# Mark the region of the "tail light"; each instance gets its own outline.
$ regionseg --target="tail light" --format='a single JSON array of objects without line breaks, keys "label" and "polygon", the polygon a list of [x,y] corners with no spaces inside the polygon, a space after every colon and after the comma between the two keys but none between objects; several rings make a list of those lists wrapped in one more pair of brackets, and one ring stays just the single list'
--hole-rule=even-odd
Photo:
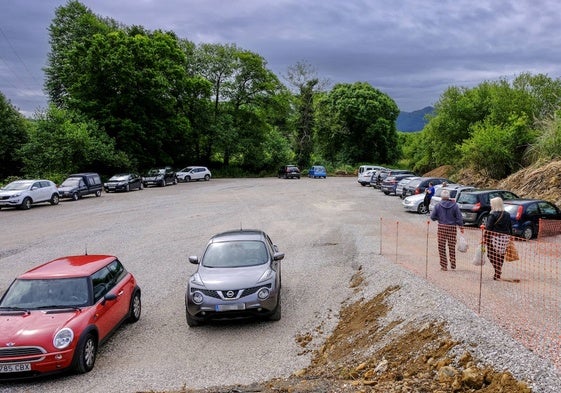
[{"label": "tail light", "polygon": [[481,204],[482,203],[478,202],[472,207],[472,211],[475,211],[473,212],[479,211],[481,207]]},{"label": "tail light", "polygon": [[415,194],[420,194],[421,192],[419,188],[416,188],[415,190]]},{"label": "tail light", "polygon": [[523,212],[523,206],[519,205],[521,206],[518,206],[516,217],[516,220],[520,220],[522,216]]}]

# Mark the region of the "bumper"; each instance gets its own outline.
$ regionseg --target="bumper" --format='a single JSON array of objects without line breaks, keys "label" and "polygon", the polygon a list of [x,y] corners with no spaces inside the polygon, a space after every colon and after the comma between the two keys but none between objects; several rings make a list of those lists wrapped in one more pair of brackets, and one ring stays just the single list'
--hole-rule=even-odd
[{"label": "bumper", "polygon": [[21,204],[23,200],[22,198],[11,198],[13,199],[0,200],[0,207],[13,207],[17,206]]},{"label": "bumper", "polygon": [[478,217],[477,213],[473,212],[464,212],[462,211],[461,213],[463,221],[464,221],[464,225],[474,225],[477,223]]},{"label": "bumper", "polygon": [[74,348],[68,350],[52,353],[42,354],[39,359],[27,357],[15,358],[10,358],[0,357],[0,380],[13,380],[26,379],[61,372],[71,367],[74,353]]}]

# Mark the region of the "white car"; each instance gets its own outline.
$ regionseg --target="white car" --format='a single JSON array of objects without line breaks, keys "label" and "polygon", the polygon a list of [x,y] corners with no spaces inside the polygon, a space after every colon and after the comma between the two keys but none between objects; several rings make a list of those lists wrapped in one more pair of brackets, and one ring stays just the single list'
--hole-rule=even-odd
[{"label": "white car", "polygon": [[209,169],[205,167],[201,166],[190,166],[179,170],[176,174],[177,179],[181,181],[188,182],[195,180],[200,180],[209,181],[212,175]]},{"label": "white car", "polygon": [[464,191],[472,191],[477,188],[470,186],[464,186],[457,184],[450,184],[445,187],[435,188],[435,195],[431,199],[429,206],[429,212],[431,212],[434,208],[441,200],[441,194],[444,189],[450,191],[450,200],[456,200],[460,193]]},{"label": "white car", "polygon": [[[408,196],[402,200],[402,204],[407,211],[415,212],[420,214],[424,214],[428,213],[428,210],[424,203],[425,194],[423,193],[421,194],[417,194]],[[441,185],[435,185],[435,195],[437,190],[441,188]]]},{"label": "white car", "polygon": [[0,208],[5,207],[15,207],[26,211],[33,204],[44,202],[48,202],[52,205],[57,205],[59,202],[59,194],[56,184],[49,180],[17,180],[0,189]]}]

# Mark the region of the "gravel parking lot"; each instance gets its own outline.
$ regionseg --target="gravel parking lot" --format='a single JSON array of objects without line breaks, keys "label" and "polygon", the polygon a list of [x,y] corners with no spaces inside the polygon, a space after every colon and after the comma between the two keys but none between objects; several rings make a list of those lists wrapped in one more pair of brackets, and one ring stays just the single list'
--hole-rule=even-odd
[{"label": "gravel parking lot", "polygon": [[[14,276],[37,264],[65,255],[83,254],[115,254],[137,278],[143,291],[143,314],[139,323],[122,327],[100,351],[94,370],[86,375],[57,377],[22,383],[2,383],[0,391],[40,391],[47,392],[74,391],[95,392],[179,389],[184,386],[195,388],[225,384],[260,381],[292,372],[306,366],[310,355],[301,355],[295,337],[299,332],[312,330],[324,318],[327,326],[336,322],[333,317],[348,294],[348,282],[353,273],[355,232],[362,233],[372,230],[373,214],[387,202],[387,197],[360,187],[353,178],[283,180],[274,178],[254,179],[214,179],[208,182],[183,183],[163,188],[150,188],[129,193],[103,194],[100,198],[88,197],[76,202],[64,201],[57,206],[39,205],[28,211],[2,209],[0,219],[4,234],[0,238],[0,289],[4,292]],[[195,267],[188,262],[188,256],[201,253],[209,237],[218,232],[239,227],[264,229],[286,254],[283,264],[283,317],[280,322],[222,323],[191,329],[186,325],[184,307],[185,280]],[[395,209],[400,214],[402,207],[396,200]]]}]

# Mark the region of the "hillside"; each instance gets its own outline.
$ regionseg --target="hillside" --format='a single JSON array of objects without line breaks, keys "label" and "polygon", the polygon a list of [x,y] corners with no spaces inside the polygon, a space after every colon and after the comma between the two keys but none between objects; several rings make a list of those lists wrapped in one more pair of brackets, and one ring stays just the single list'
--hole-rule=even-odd
[{"label": "hillside", "polygon": [[419,110],[411,112],[400,112],[396,122],[396,127],[398,131],[405,132],[414,132],[421,131],[424,127],[426,123],[425,115],[433,112],[434,108],[429,106]]}]

